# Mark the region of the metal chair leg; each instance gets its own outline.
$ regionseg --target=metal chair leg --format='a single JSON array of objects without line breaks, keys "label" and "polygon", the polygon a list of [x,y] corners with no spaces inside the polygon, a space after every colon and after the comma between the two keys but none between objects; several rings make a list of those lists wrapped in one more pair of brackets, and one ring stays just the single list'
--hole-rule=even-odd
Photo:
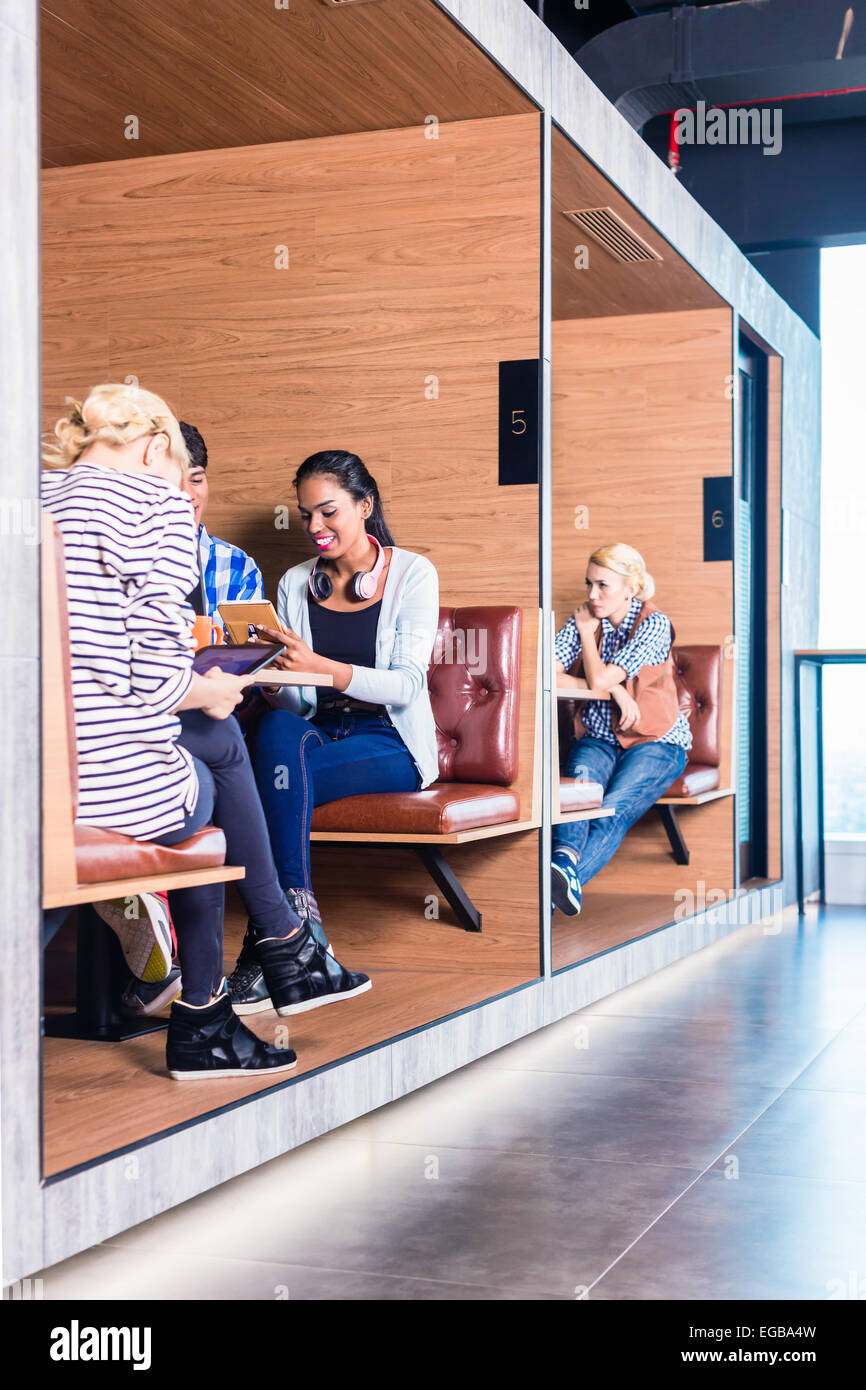
[{"label": "metal chair leg", "polygon": [[675,814],[675,807],[669,804],[657,805],[661,819],[672,849],[675,862],[680,865],[689,865],[690,856]]},{"label": "metal chair leg", "polygon": [[420,860],[444,895],[455,914],[460,925],[467,931],[481,932],[481,915],[466,893],[459,879],[435,846],[426,844],[413,847]]}]

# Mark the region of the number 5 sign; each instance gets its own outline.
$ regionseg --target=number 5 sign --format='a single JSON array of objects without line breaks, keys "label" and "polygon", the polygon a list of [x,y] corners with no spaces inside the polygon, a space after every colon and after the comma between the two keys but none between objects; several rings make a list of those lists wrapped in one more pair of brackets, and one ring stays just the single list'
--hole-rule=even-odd
[{"label": "number 5 sign", "polygon": [[499,484],[504,486],[526,484],[537,484],[539,472],[539,365],[538,358],[518,361],[500,362],[499,375]]}]

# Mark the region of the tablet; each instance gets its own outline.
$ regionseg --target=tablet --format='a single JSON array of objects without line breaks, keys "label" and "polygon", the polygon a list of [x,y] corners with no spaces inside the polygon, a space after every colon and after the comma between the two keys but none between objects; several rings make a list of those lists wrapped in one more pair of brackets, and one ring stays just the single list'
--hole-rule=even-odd
[{"label": "tablet", "polygon": [[259,625],[279,630],[280,626],[277,615],[271,603],[267,601],[227,601],[218,605],[218,611],[232,642],[236,644],[245,644],[250,637],[255,637],[254,626]]},{"label": "tablet", "polygon": [[285,644],[274,642],[252,642],[239,646],[220,645],[203,647],[195,653],[193,664],[194,671],[200,674],[204,674],[217,667],[229,674],[239,676],[253,674],[266,667],[285,650]]}]

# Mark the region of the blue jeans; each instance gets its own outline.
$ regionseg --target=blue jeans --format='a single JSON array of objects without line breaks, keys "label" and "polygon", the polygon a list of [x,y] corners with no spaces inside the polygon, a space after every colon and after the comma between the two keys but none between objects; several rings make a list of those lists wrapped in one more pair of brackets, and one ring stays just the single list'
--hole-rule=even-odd
[{"label": "blue jeans", "polygon": [[628,830],[666,791],[682,772],[687,762],[686,750],[677,745],[655,741],[635,744],[624,750],[619,745],[595,738],[585,736],[572,741],[563,775],[600,783],[605,789],[602,806],[615,808],[615,816],[560,825],[553,827],[553,850],[565,846],[578,854],[578,876],[582,886],[596,875],[612,857]]},{"label": "blue jeans", "polygon": [[408,750],[387,715],[373,712],[344,710],[321,713],[313,722],[289,711],[273,709],[261,717],[249,738],[253,766],[270,837],[281,887],[312,889],[309,850],[311,821],[314,807],[356,794],[416,791],[422,779]]}]

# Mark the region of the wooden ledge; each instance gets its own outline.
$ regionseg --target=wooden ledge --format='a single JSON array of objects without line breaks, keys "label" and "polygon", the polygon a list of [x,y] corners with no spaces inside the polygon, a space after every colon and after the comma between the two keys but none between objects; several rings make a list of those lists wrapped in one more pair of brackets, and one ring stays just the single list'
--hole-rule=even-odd
[{"label": "wooden ledge", "polygon": [[557,687],[555,692],[557,699],[594,700],[611,700],[610,692],[606,691],[597,691],[564,687]]},{"label": "wooden ledge", "polygon": [[331,831],[311,831],[311,842],[355,843],[364,844],[380,843],[412,846],[419,844],[460,844],[538,829],[541,823],[537,820],[511,822],[441,834],[417,834],[367,833]]},{"label": "wooden ledge", "polygon": [[686,806],[693,805],[700,805],[718,799],[733,796],[735,791],[731,788],[725,789],[715,789],[685,797],[673,796],[664,796],[658,799],[655,804],[660,805]]},{"label": "wooden ledge", "polygon": [[112,898],[130,897],[142,892],[153,892],[240,880],[245,876],[245,868],[220,866],[215,868],[194,870],[150,876],[71,886],[67,888],[56,888],[46,892],[43,898],[43,909],[89,904]]},{"label": "wooden ledge", "polygon": [[586,820],[609,817],[615,815],[615,808],[602,806],[573,812],[560,812],[553,817],[553,825],[564,824]]}]

